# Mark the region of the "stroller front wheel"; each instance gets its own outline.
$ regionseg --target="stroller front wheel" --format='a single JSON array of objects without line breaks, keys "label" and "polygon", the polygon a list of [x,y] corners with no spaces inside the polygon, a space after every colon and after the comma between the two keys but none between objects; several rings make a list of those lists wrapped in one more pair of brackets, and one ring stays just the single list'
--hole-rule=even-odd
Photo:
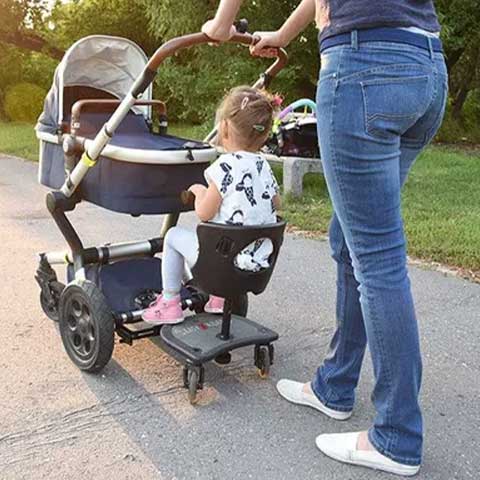
[{"label": "stroller front wheel", "polygon": [[40,293],[40,301],[41,307],[46,316],[51,320],[55,322],[59,322],[59,318],[58,305],[56,305],[54,301],[48,300],[44,292],[42,290]]},{"label": "stroller front wheel", "polygon": [[92,373],[100,371],[110,360],[113,352],[115,327],[113,317],[102,292],[93,282],[86,280],[84,281],[75,281],[68,285],[63,292],[60,299],[59,320],[59,326],[62,340],[65,350],[75,365],[82,370]]}]

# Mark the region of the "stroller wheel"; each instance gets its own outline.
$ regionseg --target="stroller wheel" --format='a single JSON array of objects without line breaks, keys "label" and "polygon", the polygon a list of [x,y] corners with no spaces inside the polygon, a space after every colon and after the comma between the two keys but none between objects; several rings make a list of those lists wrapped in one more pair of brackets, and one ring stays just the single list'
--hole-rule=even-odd
[{"label": "stroller wheel", "polygon": [[63,345],[71,360],[82,370],[93,373],[100,371],[110,360],[113,352],[114,344],[114,320],[102,292],[93,282],[86,280],[73,282],[66,287],[60,299],[59,324]]},{"label": "stroller wheel", "polygon": [[58,323],[59,319],[58,304],[55,304],[55,302],[49,301],[43,291],[41,291],[40,294],[40,301],[41,307],[46,316],[51,320]]},{"label": "stroller wheel", "polygon": [[240,295],[237,297],[233,299],[232,308],[232,313],[239,316],[244,317],[246,317],[248,313],[248,298],[247,294],[243,294],[245,295]]},{"label": "stroller wheel", "polygon": [[183,369],[183,375],[184,387],[188,389],[188,395],[189,401],[191,405],[196,405],[198,401],[197,395],[198,391],[203,389],[205,372],[203,366],[198,366],[186,365]]},{"label": "stroller wheel", "polygon": [[273,345],[268,346],[256,346],[255,351],[255,364],[260,378],[265,379],[269,377],[270,372],[270,368],[273,362]]},{"label": "stroller wheel", "polygon": [[197,395],[199,379],[198,372],[194,370],[190,370],[188,373],[188,395],[189,401],[191,405],[195,405],[198,401]]},{"label": "stroller wheel", "polygon": [[230,364],[232,359],[232,355],[228,352],[227,352],[218,356],[214,359],[217,364],[221,365],[225,365]]}]

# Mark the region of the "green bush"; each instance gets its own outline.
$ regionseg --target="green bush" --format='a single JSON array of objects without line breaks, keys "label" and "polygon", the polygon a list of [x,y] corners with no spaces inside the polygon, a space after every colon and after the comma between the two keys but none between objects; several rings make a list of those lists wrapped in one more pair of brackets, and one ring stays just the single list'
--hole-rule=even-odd
[{"label": "green bush", "polygon": [[[169,117],[173,122],[184,122],[195,124],[212,123],[215,115],[215,111],[226,92],[233,87],[240,85],[251,85],[258,79],[260,74],[268,68],[272,61],[249,57],[247,49],[231,45],[218,48],[205,46],[170,59],[164,62],[158,72],[155,87],[155,97],[167,102]],[[299,84],[298,73],[295,66],[288,66],[272,83],[270,91],[284,95],[286,103],[306,95],[314,98],[314,92],[305,92]]]},{"label": "green bush", "polygon": [[[22,74],[21,81],[32,83],[48,90],[51,85],[55,69],[58,64],[58,60],[50,58],[43,54],[35,52],[29,52],[29,55],[25,57],[22,67]],[[15,82],[14,84],[19,82]]]},{"label": "green bush", "polygon": [[463,117],[465,129],[472,135],[473,133],[476,142],[480,141],[480,89],[477,89],[470,92],[464,105],[463,110]]},{"label": "green bush", "polygon": [[8,88],[5,95],[4,104],[4,109],[8,119],[15,122],[19,122],[34,123],[42,111],[44,99],[46,94],[46,90],[34,84],[24,82]]},{"label": "green bush", "polygon": [[466,102],[463,111],[462,116],[459,120],[453,117],[451,111],[451,102],[449,101],[442,125],[435,139],[436,141],[446,143],[480,143],[480,109],[478,96],[478,92],[472,92]]}]

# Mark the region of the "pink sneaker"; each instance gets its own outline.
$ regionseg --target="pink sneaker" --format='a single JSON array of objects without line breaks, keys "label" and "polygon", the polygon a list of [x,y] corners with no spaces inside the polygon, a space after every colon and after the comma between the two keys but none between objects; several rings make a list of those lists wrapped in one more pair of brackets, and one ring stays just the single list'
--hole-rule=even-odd
[{"label": "pink sneaker", "polygon": [[180,297],[179,295],[169,300],[164,299],[162,295],[159,295],[155,301],[145,310],[142,316],[143,320],[153,325],[172,324],[176,324],[183,321],[184,317],[180,302]]},{"label": "pink sneaker", "polygon": [[215,314],[219,314],[223,313],[225,300],[222,298],[215,296],[211,295],[207,303],[204,308],[204,312]]}]

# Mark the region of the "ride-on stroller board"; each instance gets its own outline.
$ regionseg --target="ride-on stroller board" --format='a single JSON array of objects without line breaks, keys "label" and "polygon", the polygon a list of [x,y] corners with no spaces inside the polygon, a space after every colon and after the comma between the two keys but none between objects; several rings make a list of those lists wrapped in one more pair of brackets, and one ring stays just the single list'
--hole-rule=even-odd
[{"label": "ride-on stroller board", "polygon": [[[161,259],[155,256],[161,253],[166,232],[177,223],[180,213],[194,209],[190,200],[181,193],[193,183],[205,183],[203,172],[217,156],[217,150],[208,143],[216,134],[215,129],[204,143],[168,135],[166,109],[164,102],[152,100],[152,83],[158,68],[165,59],[184,48],[210,42],[209,37],[199,33],[173,39],[161,46],[149,61],[141,49],[131,41],[117,37],[93,36],[80,40],[69,49],[56,71],[53,84],[36,128],[40,146],[39,181],[52,189],[47,195],[47,207],[68,245],[69,250],[41,254],[36,278],[41,288],[40,301],[46,316],[58,322],[63,344],[70,358],[81,370],[99,372],[109,361],[113,353],[115,332],[125,344],[145,337],[158,336],[168,352],[184,363],[184,384],[188,388],[191,402],[195,401],[197,389],[203,387],[204,375],[203,363],[213,359],[220,363],[229,363],[231,350],[249,345],[254,346],[255,364],[263,376],[267,374],[273,359],[273,342],[279,337],[276,333],[246,318],[248,292],[262,293],[269,281],[281,246],[285,224],[281,221],[271,225],[244,227],[201,223],[197,229],[200,247],[198,260],[192,271],[194,279],[182,290],[182,307],[196,312],[182,323],[174,326],[151,326],[141,322],[142,313],[161,290]],[[159,237],[141,241],[86,248],[66,215],[84,200],[110,210],[135,216],[147,214],[166,214]],[[248,244],[260,238],[269,238],[274,246],[269,268],[256,272],[246,272],[235,267],[233,259]],[[255,87],[267,86],[271,80],[286,64],[286,52],[278,49],[276,61],[256,82]],[[223,316],[202,313],[209,293],[226,298]],[[54,265],[67,265],[67,285],[58,281]],[[249,45],[254,40],[249,34],[239,33],[232,38],[232,42]],[[160,129],[155,132],[152,126],[152,109],[158,109]]]}]

